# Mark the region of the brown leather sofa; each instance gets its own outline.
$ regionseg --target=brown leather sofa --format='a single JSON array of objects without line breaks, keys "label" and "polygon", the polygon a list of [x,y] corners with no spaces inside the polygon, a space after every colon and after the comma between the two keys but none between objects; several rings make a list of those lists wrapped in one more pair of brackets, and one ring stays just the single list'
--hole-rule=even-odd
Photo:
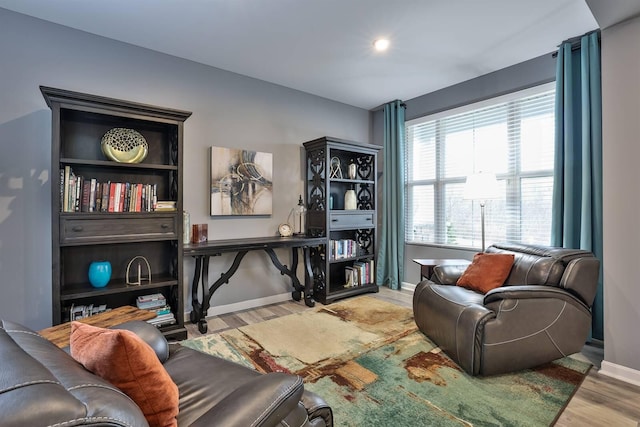
[{"label": "brown leather sofa", "polygon": [[[261,374],[246,367],[175,344],[168,344],[164,337],[151,325],[140,321],[127,323],[117,327],[134,331],[153,348],[179,390],[179,414],[177,418],[179,426],[298,426],[327,427],[333,425],[331,408],[318,396],[305,390],[300,377],[281,373]],[[129,397],[107,382],[86,370],[67,353],[28,328],[8,321],[0,321],[0,424],[5,427],[70,426],[149,426],[142,413]]]},{"label": "brown leather sofa", "polygon": [[483,295],[455,284],[467,266],[436,266],[432,277],[417,284],[413,298],[413,311],[417,327],[470,375],[492,375],[530,368],[581,351],[589,334],[592,318],[590,309],[596,294],[600,263],[590,252],[581,250],[514,244],[497,244],[489,247],[485,252],[515,254],[514,263],[504,285]]}]

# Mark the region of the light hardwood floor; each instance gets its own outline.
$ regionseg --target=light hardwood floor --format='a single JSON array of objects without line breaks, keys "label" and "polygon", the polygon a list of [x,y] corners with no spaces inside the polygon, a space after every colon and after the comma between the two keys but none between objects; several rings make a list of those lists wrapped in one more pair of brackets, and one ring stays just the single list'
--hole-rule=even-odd
[{"label": "light hardwood floor", "polygon": [[[603,358],[603,349],[586,345],[580,356],[594,365],[585,379],[555,424],[558,427],[577,426],[640,427],[640,387],[635,386],[597,373]],[[309,309],[301,302],[288,301],[257,308],[208,318],[208,333],[214,333],[306,310]],[[381,287],[379,293],[373,294],[366,294],[406,307],[412,307],[412,292],[406,290],[396,291]],[[197,330],[196,325],[186,324],[190,337],[202,336]]]}]

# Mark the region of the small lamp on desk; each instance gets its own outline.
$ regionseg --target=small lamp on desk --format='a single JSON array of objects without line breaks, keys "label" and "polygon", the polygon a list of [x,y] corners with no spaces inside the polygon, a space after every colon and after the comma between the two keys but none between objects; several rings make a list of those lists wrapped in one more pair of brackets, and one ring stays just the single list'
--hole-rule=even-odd
[{"label": "small lamp on desk", "polygon": [[485,204],[487,200],[499,198],[500,195],[497,180],[495,174],[486,172],[478,172],[467,177],[464,190],[464,199],[469,200],[475,200],[479,201],[481,210],[481,228],[482,252],[485,252]]}]

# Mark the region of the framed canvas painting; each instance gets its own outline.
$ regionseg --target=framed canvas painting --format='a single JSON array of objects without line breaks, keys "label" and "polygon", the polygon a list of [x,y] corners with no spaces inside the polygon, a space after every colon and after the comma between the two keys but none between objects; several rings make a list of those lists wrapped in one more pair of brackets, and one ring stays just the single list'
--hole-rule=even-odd
[{"label": "framed canvas painting", "polygon": [[272,215],[272,154],[242,149],[211,146],[210,151],[210,215],[218,216]]}]

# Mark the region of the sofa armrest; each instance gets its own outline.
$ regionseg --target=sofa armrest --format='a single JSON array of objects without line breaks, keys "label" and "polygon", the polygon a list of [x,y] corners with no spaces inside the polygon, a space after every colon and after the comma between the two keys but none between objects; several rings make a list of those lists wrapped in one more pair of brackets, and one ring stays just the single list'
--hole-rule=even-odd
[{"label": "sofa armrest", "polygon": [[191,425],[194,427],[218,425],[228,427],[277,427],[283,419],[298,406],[304,390],[302,378],[293,375],[281,373],[271,373],[261,375],[246,383],[228,395]]},{"label": "sofa armrest", "polygon": [[520,300],[527,299],[533,299],[552,298],[562,300],[570,303],[574,305],[578,305],[588,310],[590,309],[584,302],[571,293],[559,288],[543,285],[521,285],[517,286],[505,286],[494,289],[488,292],[484,298],[484,305],[487,306],[508,299]]},{"label": "sofa armrest", "polygon": [[480,368],[480,361],[482,353],[482,340],[484,325],[489,321],[495,319],[495,312],[485,307],[478,304],[469,304],[460,312],[457,320],[456,331],[456,358],[461,367],[467,372],[473,375],[478,375]]},{"label": "sofa armrest", "polygon": [[433,274],[431,279],[434,283],[446,285],[455,285],[457,281],[467,268],[469,264],[462,264],[460,265],[439,265],[434,267]]},{"label": "sofa armrest", "polygon": [[161,332],[154,326],[145,321],[136,320],[127,322],[111,327],[111,329],[122,329],[132,331],[153,349],[161,363],[163,363],[169,358],[169,348],[167,340]]},{"label": "sofa armrest", "polygon": [[333,426],[333,416],[331,407],[318,395],[308,390],[305,390],[302,396],[302,402],[308,414],[309,420],[312,425],[320,425],[329,427]]}]

